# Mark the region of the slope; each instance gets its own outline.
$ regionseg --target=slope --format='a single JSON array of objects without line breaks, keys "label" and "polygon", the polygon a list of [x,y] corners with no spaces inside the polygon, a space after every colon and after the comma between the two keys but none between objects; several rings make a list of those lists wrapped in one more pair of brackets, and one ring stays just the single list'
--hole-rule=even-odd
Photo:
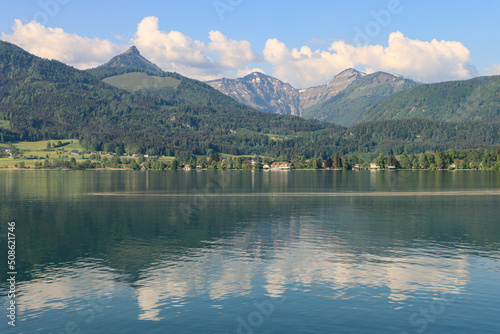
[{"label": "slope", "polygon": [[284,114],[300,115],[299,104],[299,91],[292,87],[292,86],[277,79],[258,72],[254,72],[242,78],[230,79],[225,78],[216,80],[208,81],[207,84],[221,92],[231,97],[240,102],[265,112]]},{"label": "slope", "polygon": [[377,72],[372,74],[359,77],[344,89],[337,94],[323,102],[314,105],[302,111],[302,117],[317,119],[324,121],[334,122],[341,125],[348,126],[360,122],[366,109],[382,101],[387,97],[397,92],[406,90],[419,85],[416,82],[405,78],[381,72]]},{"label": "slope", "polygon": [[420,118],[433,120],[459,122],[464,121],[495,122],[500,122],[500,75],[491,77],[483,77],[462,81],[457,81],[422,85],[393,95],[377,105],[369,109],[362,118],[363,121],[390,119]]},{"label": "slope", "polygon": [[[198,105],[208,106],[216,108],[225,108],[230,107],[243,110],[248,108],[248,106],[238,103],[233,99],[202,82],[185,77],[177,73],[163,71],[143,57],[134,46],[131,49],[120,55],[116,56],[107,63],[96,68],[87,70],[86,72],[107,83],[118,88],[151,96],[158,98],[164,98],[177,103],[186,103]],[[139,66],[146,61],[149,66]],[[148,68],[158,68],[154,71],[148,70]]]}]

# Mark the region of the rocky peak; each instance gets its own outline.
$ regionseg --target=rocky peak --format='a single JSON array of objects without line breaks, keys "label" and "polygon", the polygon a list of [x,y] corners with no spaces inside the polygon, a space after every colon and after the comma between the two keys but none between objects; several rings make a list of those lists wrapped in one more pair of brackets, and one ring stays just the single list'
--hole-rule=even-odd
[{"label": "rocky peak", "polygon": [[158,66],[152,63],[141,55],[138,49],[134,45],[128,49],[128,50],[121,54],[113,58],[102,66],[109,67],[133,67],[143,69],[149,71],[162,71]]},{"label": "rocky peak", "polygon": [[140,56],[140,52],[139,51],[136,47],[137,46],[131,46],[128,50],[123,53],[124,54],[129,54],[136,55]]}]

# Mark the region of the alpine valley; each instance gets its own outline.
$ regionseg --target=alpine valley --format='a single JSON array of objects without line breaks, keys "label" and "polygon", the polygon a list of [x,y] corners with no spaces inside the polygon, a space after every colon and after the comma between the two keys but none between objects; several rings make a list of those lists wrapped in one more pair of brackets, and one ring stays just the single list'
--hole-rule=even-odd
[{"label": "alpine valley", "polygon": [[352,69],[339,73],[328,85],[300,90],[262,73],[254,73],[238,79],[221,79],[205,83],[170,72],[165,72],[142,56],[137,48],[133,47],[98,68],[82,71],[56,61],[39,58],[10,43],[0,41],[0,134],[2,143],[21,141],[78,138],[81,145],[89,150],[114,152],[118,148],[133,153],[187,157],[215,154],[281,156],[314,158],[353,154],[373,156],[383,153],[418,153],[435,150],[490,148],[500,145],[500,101],[499,97],[500,77],[481,78],[460,82],[423,85],[402,77],[380,72],[368,74]]}]

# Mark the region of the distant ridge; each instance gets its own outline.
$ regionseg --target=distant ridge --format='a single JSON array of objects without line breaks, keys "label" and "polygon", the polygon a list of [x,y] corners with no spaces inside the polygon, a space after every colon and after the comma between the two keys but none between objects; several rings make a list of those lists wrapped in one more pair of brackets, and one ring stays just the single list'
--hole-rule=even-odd
[{"label": "distant ridge", "polygon": [[108,67],[112,67],[116,68],[125,67],[130,67],[142,69],[148,71],[155,72],[159,72],[163,71],[156,65],[152,63],[142,56],[139,51],[135,46],[131,46],[128,50],[121,54],[114,57],[109,61],[101,66]]}]

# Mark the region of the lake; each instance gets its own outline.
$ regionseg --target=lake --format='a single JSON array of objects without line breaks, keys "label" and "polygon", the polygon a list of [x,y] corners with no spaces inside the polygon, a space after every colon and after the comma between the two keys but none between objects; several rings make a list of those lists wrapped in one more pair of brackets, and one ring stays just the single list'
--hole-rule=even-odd
[{"label": "lake", "polygon": [[[143,172],[125,171],[0,171],[0,269],[1,333],[396,333],[499,333],[500,287],[500,172],[434,171],[292,171],[288,172],[240,171]],[[7,222],[16,222],[16,327],[8,326]]]}]

